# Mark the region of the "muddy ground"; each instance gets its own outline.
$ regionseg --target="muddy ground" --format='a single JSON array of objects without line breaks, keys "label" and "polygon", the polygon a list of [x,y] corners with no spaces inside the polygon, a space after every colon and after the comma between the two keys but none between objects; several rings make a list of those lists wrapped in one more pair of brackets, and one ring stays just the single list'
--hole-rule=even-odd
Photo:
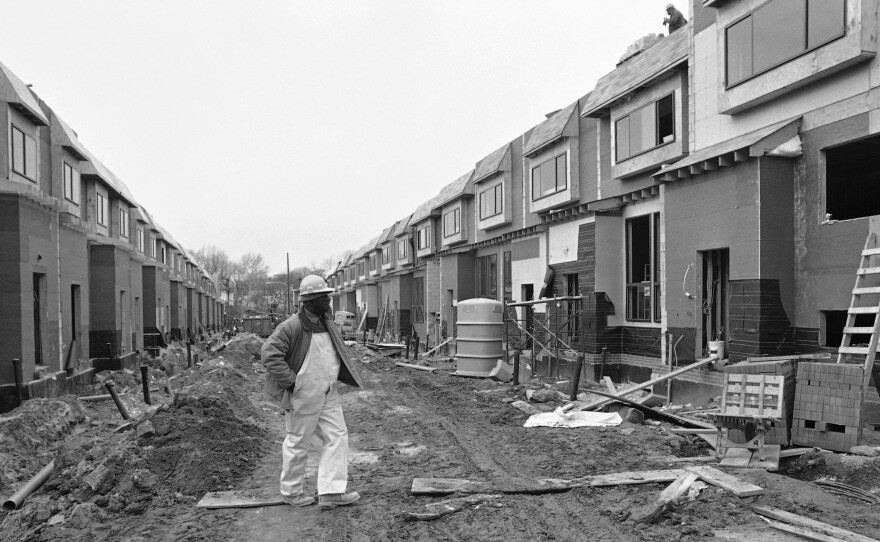
[{"label": "muddy ground", "polygon": [[[206,511],[194,505],[207,492],[237,488],[276,491],[284,424],[281,412],[262,398],[263,367],[254,362],[260,339],[249,335],[218,354],[200,352],[203,364],[188,370],[179,353],[151,363],[152,408],[139,397],[140,375],[119,372],[100,376],[113,379],[139,425],[137,430],[116,433],[122,419],[111,401],[34,400],[0,419],[0,494],[5,498],[53,458],[57,467],[50,479],[15,512],[0,512],[2,540],[253,540],[257,541],[490,540],[800,540],[771,529],[749,508],[757,504],[773,506],[880,539],[880,506],[828,493],[811,482],[820,478],[843,481],[880,495],[880,459],[818,452],[783,460],[780,473],[728,468],[728,472],[767,489],[764,495],[742,499],[712,486],[673,505],[653,523],[636,523],[629,517],[632,510],[653,500],[667,484],[572,489],[561,493],[503,495],[432,521],[409,521],[404,515],[447,497],[415,497],[408,492],[414,477],[464,478],[510,484],[537,478],[571,478],[602,473],[669,468],[671,458],[711,454],[701,439],[671,434],[671,426],[625,423],[614,428],[522,428],[527,416],[510,405],[524,398],[525,388],[541,389],[554,383],[535,380],[521,387],[451,376],[455,363],[434,358],[435,374],[394,366],[395,359],[372,356],[360,346],[351,348],[369,388],[360,391],[343,386],[343,403],[351,437],[350,488],[363,494],[358,504],[330,511],[284,506]],[[306,491],[314,491],[315,459],[311,459]],[[170,396],[164,389],[168,375],[172,376]],[[538,405],[550,410],[563,402]],[[105,393],[99,382],[94,393]]]}]

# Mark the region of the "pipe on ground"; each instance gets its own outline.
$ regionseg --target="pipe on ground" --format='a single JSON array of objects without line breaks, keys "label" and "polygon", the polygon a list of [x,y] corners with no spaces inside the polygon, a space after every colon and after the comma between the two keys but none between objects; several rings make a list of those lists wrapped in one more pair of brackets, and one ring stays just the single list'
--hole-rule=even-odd
[{"label": "pipe on ground", "polygon": [[130,416],[125,406],[119,397],[114,385],[113,381],[109,381],[105,383],[105,387],[108,391],[114,401],[122,416],[125,421],[130,420]]},{"label": "pipe on ground", "polygon": [[2,506],[3,510],[10,511],[16,510],[29,495],[35,491],[47,480],[54,470],[54,459],[35,475],[21,488],[17,491],[8,499],[3,502]]}]

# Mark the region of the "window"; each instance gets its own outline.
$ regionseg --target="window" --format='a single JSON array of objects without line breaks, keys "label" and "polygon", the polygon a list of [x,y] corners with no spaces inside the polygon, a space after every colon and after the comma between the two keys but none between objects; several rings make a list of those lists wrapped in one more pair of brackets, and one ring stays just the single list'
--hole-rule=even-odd
[{"label": "window", "polygon": [[129,213],[127,209],[120,207],[120,236],[127,239],[129,238]]},{"label": "window", "polygon": [[499,184],[484,191],[479,194],[479,199],[480,219],[486,219],[497,215],[503,212],[503,184]]},{"label": "window", "polygon": [[626,221],[627,246],[627,319],[633,321],[660,322],[660,279],[658,270],[659,256],[659,212],[631,219]]},{"label": "window", "polygon": [[404,260],[408,259],[409,255],[409,239],[405,238],[398,241],[397,250],[398,248],[398,260]]},{"label": "window", "polygon": [[461,233],[461,207],[454,208],[443,215],[443,227],[444,237],[449,237]]},{"label": "window", "polygon": [[424,306],[425,300],[424,277],[418,277],[412,279],[412,307],[411,318],[414,323],[425,323]]},{"label": "window", "polygon": [[156,259],[157,255],[158,241],[154,236],[153,238],[152,236],[150,245],[151,247],[150,257],[154,259]]},{"label": "window", "polygon": [[168,262],[167,261],[167,252],[165,244],[161,244],[161,260],[160,260],[163,264]]},{"label": "window", "polygon": [[505,299],[510,300],[512,299],[512,255],[510,251],[505,251],[503,254],[503,278]]},{"label": "window", "polygon": [[96,201],[96,205],[97,223],[103,226],[107,226],[107,216],[109,213],[108,205],[108,201],[106,197],[102,194],[98,192]]},{"label": "window", "polygon": [[370,255],[370,271],[372,272],[377,270],[377,258],[375,253]]},{"label": "window", "polygon": [[31,180],[36,180],[36,167],[37,163],[36,144],[35,139],[14,126],[12,126],[12,167],[13,171]]},{"label": "window", "polygon": [[616,161],[619,162],[663,144],[674,140],[674,106],[673,93],[657,101],[636,110],[615,122]]},{"label": "window", "polygon": [[422,228],[417,231],[417,249],[420,250],[426,249],[430,247],[430,224],[427,224]]},{"label": "window", "polygon": [[567,187],[567,163],[566,154],[563,153],[532,168],[532,199],[534,201],[563,190]]},{"label": "window", "polygon": [[80,178],[80,173],[65,161],[63,164],[63,188],[64,198],[73,203],[79,205]]},{"label": "window", "polygon": [[144,253],[144,232],[143,228],[138,228],[137,231],[136,243],[137,249],[140,253]]},{"label": "window", "polygon": [[880,155],[875,151],[880,143],[880,136],[873,137],[825,150],[826,182],[826,212],[832,220],[843,220],[880,215]]},{"label": "window", "polygon": [[390,263],[390,245],[385,245],[382,249],[382,261],[383,265],[386,265]]},{"label": "window", "polygon": [[357,263],[358,276],[361,277],[365,276],[365,262],[362,260]]},{"label": "window", "polygon": [[497,254],[494,254],[476,258],[476,296],[480,298],[494,299],[497,300]]},{"label": "window", "polygon": [[726,85],[732,86],[784,63],[798,56],[845,35],[845,0],[773,0],[726,28]]}]

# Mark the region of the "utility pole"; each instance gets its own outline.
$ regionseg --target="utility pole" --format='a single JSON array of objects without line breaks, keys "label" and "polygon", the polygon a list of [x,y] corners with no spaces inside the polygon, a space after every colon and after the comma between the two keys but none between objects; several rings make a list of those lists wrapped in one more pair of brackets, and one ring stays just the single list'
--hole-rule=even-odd
[{"label": "utility pole", "polygon": [[289,257],[289,252],[287,252],[287,287],[286,308],[287,316],[290,316],[292,313],[290,309],[290,296],[291,292],[290,285],[290,280]]}]

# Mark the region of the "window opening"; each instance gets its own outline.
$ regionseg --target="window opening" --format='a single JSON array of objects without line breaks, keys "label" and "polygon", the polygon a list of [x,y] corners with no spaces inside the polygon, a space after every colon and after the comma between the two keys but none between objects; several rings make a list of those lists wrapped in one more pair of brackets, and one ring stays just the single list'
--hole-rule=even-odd
[{"label": "window opening", "polygon": [[880,135],[825,150],[826,184],[826,213],[834,220],[845,220],[876,215],[880,214],[880,151]]},{"label": "window opening", "polygon": [[532,168],[531,172],[532,176],[532,199],[535,201],[566,189],[567,185],[567,156],[565,152]]},{"label": "window opening", "polygon": [[660,278],[657,272],[659,260],[659,212],[627,220],[626,224],[627,242],[627,320],[636,321],[659,322],[660,292]]},{"label": "window opening", "polygon": [[460,215],[461,211],[460,206],[445,213],[443,219],[444,237],[449,237],[460,233],[461,229],[461,217]]},{"label": "window opening", "polygon": [[498,284],[497,277],[497,253],[482,257],[476,258],[477,286],[477,297],[497,300],[498,295],[497,288]]},{"label": "window opening", "polygon": [[486,219],[497,215],[503,212],[503,184],[499,184],[481,192],[479,196],[480,214],[480,219]]},{"label": "window opening", "polygon": [[616,150],[616,161],[620,162],[674,140],[674,94],[670,94],[660,99],[642,107],[615,122],[616,132],[615,140]]}]

